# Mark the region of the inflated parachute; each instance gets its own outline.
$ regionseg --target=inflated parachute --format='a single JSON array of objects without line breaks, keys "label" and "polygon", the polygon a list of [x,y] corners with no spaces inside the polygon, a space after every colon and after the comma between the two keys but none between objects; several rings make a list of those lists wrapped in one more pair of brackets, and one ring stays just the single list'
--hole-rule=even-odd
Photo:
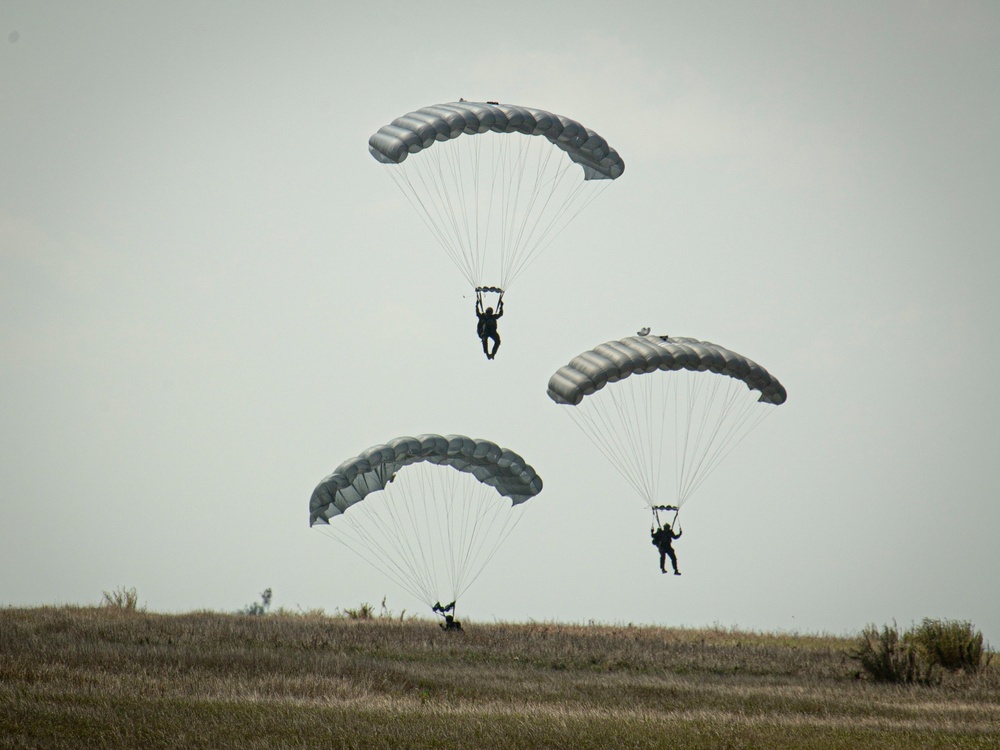
[{"label": "inflated parachute", "polygon": [[[548,383],[548,397],[561,404],[649,507],[679,509],[737,444],[777,406],[785,402],[787,394],[783,386],[761,366],[746,357],[716,344],[689,338],[649,335],[646,328],[639,335],[605,343],[577,356],[553,374]],[[669,490],[662,485],[672,477],[674,481]]]},{"label": "inflated parachute", "polygon": [[426,605],[455,601],[472,584],[520,518],[523,504],[542,490],[542,479],[519,455],[492,442],[463,436],[427,434],[416,437],[401,437],[371,448],[344,462],[315,488],[310,501],[310,526],[320,526]]},{"label": "inflated parachute", "polygon": [[369,151],[406,195],[456,266],[475,289],[507,290],[515,280],[608,183],[622,175],[625,163],[601,136],[572,119],[535,108],[489,102],[460,101],[421,108],[396,119],[379,129],[369,140]]}]

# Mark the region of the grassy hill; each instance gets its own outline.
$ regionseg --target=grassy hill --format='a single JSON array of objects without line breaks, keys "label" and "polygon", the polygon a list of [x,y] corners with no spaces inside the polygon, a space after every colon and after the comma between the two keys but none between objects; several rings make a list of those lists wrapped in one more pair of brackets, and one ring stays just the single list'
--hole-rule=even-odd
[{"label": "grassy hill", "polygon": [[575,748],[874,748],[1000,748],[1000,666],[992,664],[980,675],[946,674],[939,685],[887,686],[863,679],[849,654],[857,641],[834,637],[766,634],[707,629],[465,622],[465,632],[447,634],[430,621],[387,617],[364,619],[308,614],[232,615],[207,612],[173,615],[101,608],[0,608],[0,748]]}]

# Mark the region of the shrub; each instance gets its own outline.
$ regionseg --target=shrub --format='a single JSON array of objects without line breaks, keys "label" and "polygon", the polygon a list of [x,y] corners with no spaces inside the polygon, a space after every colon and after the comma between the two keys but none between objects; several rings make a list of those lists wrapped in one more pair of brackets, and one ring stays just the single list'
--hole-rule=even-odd
[{"label": "shrub", "polygon": [[356,608],[344,608],[343,613],[348,619],[357,620],[366,620],[373,619],[374,615],[374,608],[369,603],[362,603]]},{"label": "shrub", "polygon": [[131,588],[119,587],[111,591],[102,591],[103,597],[102,606],[113,609],[129,612],[134,612],[139,610],[138,605],[138,600],[136,588]]},{"label": "shrub", "polygon": [[988,665],[992,656],[984,645],[982,632],[975,629],[971,622],[925,618],[912,635],[925,660],[953,672],[961,670],[973,673],[977,673]]},{"label": "shrub", "polygon": [[[376,617],[376,611],[373,605],[364,602],[355,608],[336,609],[336,615],[355,620],[387,619],[396,619],[396,615],[387,607],[387,597],[383,597],[378,615]],[[405,617],[406,610],[404,608],[398,616],[398,622],[403,622]]]},{"label": "shrub", "polygon": [[267,614],[270,607],[272,596],[272,588],[267,588],[261,595],[261,603],[255,602],[240,610],[239,614],[258,616]]},{"label": "shrub", "polygon": [[917,644],[911,633],[901,633],[895,624],[891,628],[887,625],[880,630],[874,625],[869,625],[863,631],[857,648],[849,655],[860,662],[861,667],[868,676],[877,682],[930,684],[934,677],[934,664],[923,659]]}]

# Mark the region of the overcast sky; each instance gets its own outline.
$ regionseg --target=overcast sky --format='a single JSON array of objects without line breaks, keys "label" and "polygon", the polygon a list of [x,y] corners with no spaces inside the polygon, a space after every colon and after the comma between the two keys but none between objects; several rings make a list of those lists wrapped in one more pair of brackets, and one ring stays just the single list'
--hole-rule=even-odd
[{"label": "overcast sky", "polygon": [[[1000,173],[1000,6],[993,2],[637,3],[361,3],[27,2],[0,3],[0,604],[97,604],[103,590],[136,586],[141,603],[154,611],[237,610],[271,586],[276,607],[334,610],[367,602],[424,614],[424,606],[307,524],[311,489],[343,460],[400,434],[457,433],[493,440],[524,455],[546,482],[510,539],[463,600],[464,620],[602,622],[855,633],[868,623],[908,626],[926,616],[970,620],[1000,646],[998,440]],[[500,354],[488,363],[475,339],[468,285],[367,150],[370,133],[404,112],[461,97],[533,106],[573,117],[603,135],[626,161],[626,172],[559,237],[509,294]],[[686,505],[680,578],[659,575],[645,506],[545,392],[549,375],[577,353],[642,328],[714,341],[762,363],[789,390],[788,402],[751,435]]]}]

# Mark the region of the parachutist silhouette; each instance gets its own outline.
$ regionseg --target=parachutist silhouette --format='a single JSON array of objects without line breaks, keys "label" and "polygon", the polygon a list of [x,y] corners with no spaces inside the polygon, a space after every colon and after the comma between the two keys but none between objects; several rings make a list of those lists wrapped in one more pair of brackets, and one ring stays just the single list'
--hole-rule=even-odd
[{"label": "parachutist silhouette", "polygon": [[[494,359],[501,342],[497,329],[497,320],[503,316],[503,293],[500,294],[497,309],[495,313],[492,307],[487,307],[484,312],[481,293],[477,292],[477,300],[475,308],[478,320],[477,327],[477,334],[482,342],[484,353],[490,360]],[[488,348],[488,342],[491,338],[494,343],[491,353]]]},{"label": "parachutist silhouette", "polygon": [[651,531],[652,544],[658,549],[660,557],[660,568],[662,573],[666,573],[665,564],[665,558],[669,556],[673,569],[674,575],[682,575],[678,569],[676,554],[672,546],[672,541],[681,537],[682,533],[682,529],[675,534],[670,524],[664,524],[656,529]]},{"label": "parachutist silhouette", "polygon": [[444,623],[439,623],[439,627],[447,631],[454,630],[462,631],[462,627],[460,622],[454,619],[453,614],[446,614],[454,611],[455,601],[443,607],[438,601],[432,608],[432,610],[444,616]]},{"label": "parachutist silhouette", "polygon": [[450,615],[445,615],[445,623],[439,623],[439,627],[446,631],[451,631],[453,630],[462,631],[462,627],[459,621],[455,620],[453,616],[449,614]]}]

